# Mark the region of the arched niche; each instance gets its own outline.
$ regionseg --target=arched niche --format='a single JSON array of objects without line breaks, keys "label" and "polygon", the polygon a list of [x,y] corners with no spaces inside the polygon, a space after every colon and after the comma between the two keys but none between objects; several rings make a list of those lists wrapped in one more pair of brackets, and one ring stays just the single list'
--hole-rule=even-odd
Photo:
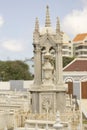
[{"label": "arched niche", "polygon": [[55,55],[55,51],[56,52],[54,47],[50,47],[49,50],[49,52],[53,55]]},{"label": "arched niche", "polygon": [[65,79],[65,83],[68,84],[68,89],[67,94],[72,95],[73,95],[73,79],[68,77],[68,78]]}]

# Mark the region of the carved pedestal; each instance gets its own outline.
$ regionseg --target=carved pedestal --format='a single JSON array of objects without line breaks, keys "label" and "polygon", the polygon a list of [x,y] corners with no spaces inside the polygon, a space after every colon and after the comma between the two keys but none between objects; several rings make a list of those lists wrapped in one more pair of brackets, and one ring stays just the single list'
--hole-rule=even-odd
[{"label": "carved pedestal", "polygon": [[62,111],[64,111],[66,104],[66,94],[64,90],[59,91],[61,90],[52,90],[48,91],[44,90],[43,91],[39,90],[40,91],[32,91],[32,109],[33,113],[55,113],[57,110],[61,112]]}]

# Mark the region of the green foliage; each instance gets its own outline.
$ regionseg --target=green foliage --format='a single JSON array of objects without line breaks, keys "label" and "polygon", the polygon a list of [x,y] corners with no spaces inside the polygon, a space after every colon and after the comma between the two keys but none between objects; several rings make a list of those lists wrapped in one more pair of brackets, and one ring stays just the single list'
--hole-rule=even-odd
[{"label": "green foliage", "polygon": [[[70,62],[74,60],[74,57],[63,57],[63,67],[64,67],[70,63]],[[51,59],[50,62],[55,68],[55,59]]]},{"label": "green foliage", "polygon": [[87,119],[83,120],[83,124],[87,124],[87,120],[85,120]]},{"label": "green foliage", "polygon": [[74,57],[63,57],[63,67],[64,67],[72,61],[74,60]]},{"label": "green foliage", "polygon": [[[25,63],[22,61],[16,60],[18,61],[0,61],[0,80],[4,81],[15,80],[28,80],[33,79],[33,77],[31,73],[29,71],[29,66]],[[74,58],[63,57],[63,67],[70,63]],[[55,65],[55,59],[53,59],[52,61],[51,59],[51,63],[54,67]]]},{"label": "green foliage", "polygon": [[21,61],[17,61],[19,60],[15,61],[0,61],[0,80],[6,81],[13,80],[28,80],[32,79],[32,76],[30,72],[29,71],[29,66],[23,62]]}]

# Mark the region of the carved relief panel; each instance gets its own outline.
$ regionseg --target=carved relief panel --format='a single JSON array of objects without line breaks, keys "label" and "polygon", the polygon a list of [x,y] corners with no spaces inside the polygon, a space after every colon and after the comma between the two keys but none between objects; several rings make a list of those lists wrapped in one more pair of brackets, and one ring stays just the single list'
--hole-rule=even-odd
[{"label": "carved relief panel", "polygon": [[55,106],[56,106],[55,102],[56,104],[56,100],[55,96],[56,98],[55,93],[40,93],[40,101],[39,99],[40,103],[39,101],[40,107],[40,113],[54,113],[56,110]]}]

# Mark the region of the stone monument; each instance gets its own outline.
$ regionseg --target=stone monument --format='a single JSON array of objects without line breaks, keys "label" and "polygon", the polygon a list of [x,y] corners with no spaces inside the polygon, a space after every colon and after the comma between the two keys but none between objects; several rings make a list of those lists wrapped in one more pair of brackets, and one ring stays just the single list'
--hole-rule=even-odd
[{"label": "stone monument", "polygon": [[35,27],[35,29],[33,34],[33,38],[34,56],[34,82],[30,90],[30,91],[32,95],[32,112],[35,113],[55,113],[57,110],[61,112],[62,110],[63,112],[66,106],[66,86],[63,81],[62,66],[62,34],[60,30],[60,25],[59,18],[57,18],[56,29],[53,29],[51,25],[50,17],[49,12],[49,8],[47,5],[46,9],[46,13],[45,28],[44,26],[41,30],[39,27],[39,23],[38,18],[36,18]]}]

